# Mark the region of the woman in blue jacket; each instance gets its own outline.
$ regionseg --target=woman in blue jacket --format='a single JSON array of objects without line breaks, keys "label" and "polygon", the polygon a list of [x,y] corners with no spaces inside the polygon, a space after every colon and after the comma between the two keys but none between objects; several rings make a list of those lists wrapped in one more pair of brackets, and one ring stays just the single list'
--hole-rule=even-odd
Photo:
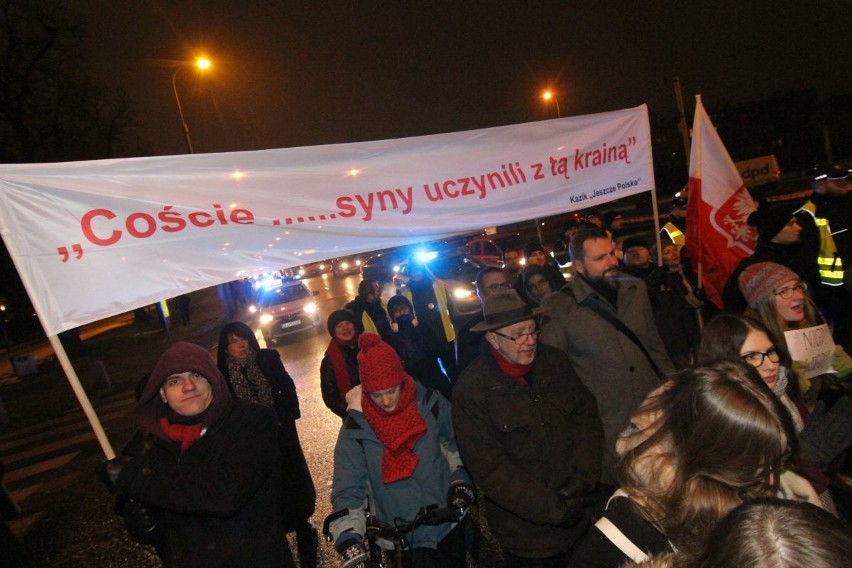
[{"label": "woman in blue jacket", "polygon": [[[335,448],[334,472],[330,529],[344,567],[369,566],[363,542],[366,529],[366,510],[380,521],[393,524],[398,519],[412,520],[422,507],[431,505],[467,508],[474,502],[474,488],[461,462],[455,440],[449,403],[444,397],[419,385],[405,372],[395,351],[376,334],[364,333],[359,340],[360,352],[358,357],[361,381],[347,396],[348,411]],[[463,567],[465,556],[462,524],[446,523],[439,525],[421,525],[408,536],[407,566],[424,566]]]}]

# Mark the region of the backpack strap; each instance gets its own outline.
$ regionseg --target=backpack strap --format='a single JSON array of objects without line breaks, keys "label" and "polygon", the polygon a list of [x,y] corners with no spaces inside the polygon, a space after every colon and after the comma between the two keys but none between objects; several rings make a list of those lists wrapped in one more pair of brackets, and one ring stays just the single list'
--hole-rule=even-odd
[{"label": "backpack strap", "polygon": [[[641,351],[648,361],[656,375],[662,380],[666,377],[665,376],[654,361],[642,342],[628,326],[615,315],[594,301],[584,302],[582,305],[590,309],[610,323],[620,332],[633,342]],[[566,285],[560,290],[574,299],[578,306],[581,305],[576,299],[572,289]]]},{"label": "backpack strap", "polygon": [[601,517],[594,525],[623,553],[634,562],[639,563],[646,561],[650,557],[640,549],[606,517]]},{"label": "backpack strap", "polygon": [[[603,515],[595,524],[604,536],[623,553],[635,563],[639,563],[646,560],[650,557],[635,545],[617,526]],[[606,505],[607,509],[614,498],[621,497],[628,498],[628,494],[619,487],[608,500]]]}]

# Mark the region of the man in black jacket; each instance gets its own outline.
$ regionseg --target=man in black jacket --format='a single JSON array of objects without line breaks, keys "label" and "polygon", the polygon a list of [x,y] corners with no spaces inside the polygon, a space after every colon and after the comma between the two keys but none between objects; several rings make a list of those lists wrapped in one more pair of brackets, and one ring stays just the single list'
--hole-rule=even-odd
[{"label": "man in black jacket", "polygon": [[281,456],[278,446],[278,422],[273,408],[234,400],[208,351],[191,343],[177,342],[161,357],[151,374],[137,405],[136,416],[141,428],[155,438],[153,446],[139,456],[122,456],[106,462],[98,469],[99,477],[115,495],[131,499],[147,508],[151,521],[150,533],[166,567],[294,567],[293,561],[282,525],[281,500]]}]

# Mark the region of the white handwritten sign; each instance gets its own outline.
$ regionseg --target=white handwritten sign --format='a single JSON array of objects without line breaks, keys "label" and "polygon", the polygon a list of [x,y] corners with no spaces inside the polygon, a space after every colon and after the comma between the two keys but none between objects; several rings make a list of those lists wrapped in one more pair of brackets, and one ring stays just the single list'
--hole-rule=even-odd
[{"label": "white handwritten sign", "polygon": [[806,377],[810,378],[823,374],[835,372],[831,365],[835,346],[828,326],[824,324],[799,330],[786,331],[784,335],[792,360],[809,362],[805,373]]}]

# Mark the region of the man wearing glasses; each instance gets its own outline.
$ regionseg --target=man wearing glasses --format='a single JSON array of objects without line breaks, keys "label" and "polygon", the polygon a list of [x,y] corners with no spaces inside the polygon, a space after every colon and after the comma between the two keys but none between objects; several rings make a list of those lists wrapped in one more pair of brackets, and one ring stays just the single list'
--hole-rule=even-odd
[{"label": "man wearing glasses", "polygon": [[540,308],[531,308],[512,290],[494,292],[484,299],[483,321],[471,330],[484,333],[485,345],[480,356],[473,361],[461,375],[453,393],[453,418],[457,441],[464,461],[481,491],[489,526],[504,550],[506,567],[560,566],[565,563],[567,552],[584,530],[591,513],[592,495],[600,473],[603,433],[594,398],[578,377],[564,351],[538,344]]},{"label": "man wearing glasses", "polygon": [[[480,355],[484,333],[471,331],[473,327],[479,325],[484,319],[481,311],[469,317],[458,329],[456,337],[456,346],[459,375],[474,359]],[[477,295],[481,305],[488,296],[498,292],[509,290],[512,286],[503,270],[495,266],[489,266],[480,270],[477,274],[475,282]]]}]

